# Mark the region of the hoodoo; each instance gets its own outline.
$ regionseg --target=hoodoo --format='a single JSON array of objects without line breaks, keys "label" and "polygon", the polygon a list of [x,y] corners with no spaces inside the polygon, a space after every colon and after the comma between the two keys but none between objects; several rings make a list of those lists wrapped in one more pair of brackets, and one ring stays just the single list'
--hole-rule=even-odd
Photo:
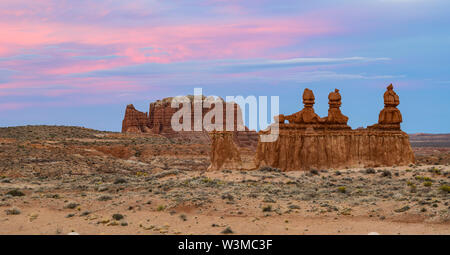
[{"label": "hoodoo", "polygon": [[[304,108],[300,111],[289,116],[281,115],[274,117],[279,126],[278,140],[271,142],[258,141],[254,163],[257,168],[268,166],[280,169],[284,171],[320,169],[334,169],[350,167],[369,167],[403,165],[414,163],[414,155],[411,148],[408,135],[399,129],[402,118],[400,111],[396,108],[399,103],[399,97],[394,91],[391,83],[384,95],[385,108],[380,112],[378,123],[367,128],[351,129],[347,124],[349,118],[341,113],[340,107],[342,103],[338,88],[328,95],[329,105],[328,116],[322,118],[315,113],[313,107],[315,100],[313,92],[306,88],[303,93],[303,100]],[[227,161],[229,166],[232,158],[240,158],[232,153],[226,153],[221,150],[225,148],[234,148],[226,138],[226,146],[221,143],[223,139],[217,139],[212,145],[211,169],[223,169],[223,162]],[[268,129],[259,132],[261,134],[270,134],[273,123]],[[218,137],[218,133],[213,136]]]},{"label": "hoodoo", "polygon": [[[414,155],[410,145],[408,135],[399,129],[402,120],[400,112],[396,107],[399,103],[399,99],[391,84],[384,95],[385,107],[380,114],[378,123],[365,129],[352,130],[347,124],[348,118],[342,114],[339,108],[341,104],[341,95],[337,89],[329,94],[329,109],[327,117],[321,118],[314,113],[312,106],[314,97],[309,89],[305,89],[303,96],[305,108],[299,112],[286,117],[279,116],[279,138],[274,142],[258,142],[255,163],[256,167],[267,166],[279,168],[285,171],[296,170],[308,170],[312,169],[356,167],[406,165],[414,162]],[[284,123],[286,119],[290,123]],[[267,130],[260,133],[269,132]]]},{"label": "hoodoo", "polygon": [[387,87],[387,91],[384,94],[384,107],[381,111],[379,115],[379,119],[377,124],[367,127],[373,129],[383,129],[400,130],[400,124],[402,121],[402,115],[397,107],[400,103],[398,95],[394,92],[392,83]]}]

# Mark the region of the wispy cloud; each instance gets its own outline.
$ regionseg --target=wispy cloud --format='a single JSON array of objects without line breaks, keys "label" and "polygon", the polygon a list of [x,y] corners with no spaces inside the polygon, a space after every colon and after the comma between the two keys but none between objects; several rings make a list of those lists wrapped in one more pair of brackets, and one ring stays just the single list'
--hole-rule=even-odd
[{"label": "wispy cloud", "polygon": [[390,61],[390,58],[344,57],[342,58],[299,58],[272,60],[256,59],[217,60],[195,61],[167,63],[152,63],[122,67],[104,70],[100,70],[89,72],[74,74],[74,76],[86,77],[123,76],[143,76],[163,74],[202,73],[241,73],[275,69],[282,69],[300,67],[311,67],[325,65],[354,64],[381,61]]},{"label": "wispy cloud", "polygon": [[275,60],[245,61],[241,63],[234,63],[226,65],[221,68],[228,71],[240,72],[255,71],[263,69],[285,68],[289,68],[301,66],[312,66],[336,64],[343,64],[360,63],[367,62],[384,61],[388,61],[392,59],[388,58],[378,58],[356,57],[332,58],[296,58]]},{"label": "wispy cloud", "polygon": [[[287,0],[228,0],[180,1],[150,0],[127,1],[117,0],[84,0],[70,1],[48,0],[37,1],[21,0],[2,0],[0,4],[0,98],[3,120],[7,109],[24,109],[61,106],[74,107],[89,104],[118,104],[182,93],[193,86],[202,86],[213,94],[223,88],[240,93],[249,87],[267,89],[268,93],[293,93],[287,87],[291,84],[306,84],[323,88],[329,84],[353,84],[362,89],[368,84],[393,82],[405,88],[431,86],[445,88],[450,78],[445,67],[449,65],[448,37],[450,25],[447,12],[450,2],[445,0],[425,1],[369,1],[351,0],[338,2],[334,0],[309,1]],[[423,77],[433,77],[433,81],[425,82]],[[16,119],[23,115],[18,114],[11,117]]]}]

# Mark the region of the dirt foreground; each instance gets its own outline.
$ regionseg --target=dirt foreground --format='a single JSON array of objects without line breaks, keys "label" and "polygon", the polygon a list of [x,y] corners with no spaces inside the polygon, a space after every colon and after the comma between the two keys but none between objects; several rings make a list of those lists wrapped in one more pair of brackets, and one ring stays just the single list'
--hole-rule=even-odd
[{"label": "dirt foreground", "polygon": [[277,169],[265,168],[254,171],[227,170],[216,172],[205,171],[209,163],[209,145],[186,141],[177,141],[158,136],[134,136],[70,127],[41,127],[0,128],[0,234],[66,234],[73,232],[80,234],[143,234],[147,235],[236,234],[355,234],[367,235],[370,231],[382,234],[450,234],[449,192],[450,168],[445,161],[449,158],[447,151],[437,153],[434,149],[427,149],[417,164],[403,167],[360,168],[354,169],[326,169],[308,172],[281,172]]},{"label": "dirt foreground", "polygon": [[[381,234],[450,234],[449,193],[441,190],[442,184],[448,181],[448,166],[424,166],[420,169],[412,170],[401,168],[387,169],[355,169],[312,173],[265,171],[240,172],[236,171],[212,172],[192,172],[176,171],[156,173],[150,175],[119,177],[113,175],[71,176],[51,180],[29,179],[3,179],[0,188],[3,194],[0,205],[0,234],[66,234],[73,231],[82,234],[222,234],[227,229],[236,234],[367,234],[372,231]],[[426,169],[439,169],[447,175],[433,173]],[[429,179],[432,185],[426,184]]]}]

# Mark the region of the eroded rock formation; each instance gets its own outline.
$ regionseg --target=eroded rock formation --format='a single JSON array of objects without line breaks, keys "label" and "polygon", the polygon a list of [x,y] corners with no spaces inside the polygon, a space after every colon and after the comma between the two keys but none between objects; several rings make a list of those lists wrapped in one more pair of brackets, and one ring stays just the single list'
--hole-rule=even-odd
[{"label": "eroded rock formation", "polygon": [[147,113],[141,112],[135,109],[135,107],[131,104],[127,105],[124,119],[122,123],[122,132],[125,133],[145,133],[150,131],[149,125],[149,121]]},{"label": "eroded rock formation", "polygon": [[332,124],[340,124],[347,125],[348,117],[342,114],[340,110],[341,102],[341,96],[338,89],[335,89],[335,91],[330,93],[328,97],[329,101],[329,105],[328,116],[324,118],[325,122],[325,123]]},{"label": "eroded rock formation", "polygon": [[313,92],[310,90],[306,88],[304,91],[303,96],[303,100],[304,108],[300,111],[289,116],[279,115],[278,119],[280,123],[284,123],[286,120],[290,123],[301,124],[314,124],[324,122],[314,111],[313,106],[315,102],[315,98]]},{"label": "eroded rock formation", "polygon": [[393,85],[391,84],[387,87],[387,91],[384,94],[384,107],[381,111],[379,115],[379,119],[377,124],[368,127],[374,129],[383,129],[400,130],[400,124],[402,121],[402,115],[397,107],[400,103],[398,95],[393,91]]},{"label": "eroded rock formation", "polygon": [[268,166],[279,168],[286,171],[296,170],[327,169],[331,168],[335,169],[349,167],[368,167],[402,165],[407,165],[414,162],[414,155],[410,146],[408,135],[400,131],[377,131],[364,129],[366,130],[280,130],[278,141],[271,143],[258,143],[257,151],[255,162],[257,167]]},{"label": "eroded rock formation", "polygon": [[[179,107],[172,108],[173,97],[166,98],[150,103],[149,112],[147,113],[136,110],[133,105],[128,105],[125,112],[122,128],[122,133],[143,133],[160,134],[167,137],[174,138],[180,138],[184,140],[196,141],[202,143],[207,143],[211,141],[207,131],[200,122],[200,129],[196,129],[195,125],[198,120],[203,120],[208,119],[212,125],[221,126],[224,131],[231,127],[234,133],[232,137],[238,146],[255,148],[258,140],[257,132],[248,130],[243,123],[241,110],[238,104],[230,102],[224,102],[222,98],[215,99],[203,96],[196,98],[192,96],[185,97],[190,101],[190,131],[183,130],[181,131],[174,131],[171,124],[172,118],[177,111],[183,106],[180,102]],[[219,117],[215,116],[212,117],[211,111],[214,111],[216,106],[215,102],[222,102],[222,109],[218,108],[218,112],[220,111]],[[200,107],[194,110],[194,100],[200,99]],[[231,120],[227,119],[226,111],[231,108],[232,116]],[[198,119],[195,118],[195,110],[199,110]],[[184,124],[184,119],[180,118],[180,125]]]},{"label": "eroded rock formation", "polygon": [[[255,163],[256,167],[269,166],[279,168],[285,171],[330,168],[381,166],[406,165],[414,163],[414,155],[410,145],[408,135],[400,130],[401,114],[396,107],[399,103],[399,99],[391,84],[384,95],[385,107],[380,114],[378,123],[366,129],[360,128],[353,130],[347,125],[348,117],[342,114],[339,108],[341,104],[341,97],[337,89],[329,95],[329,109],[327,117],[321,118],[315,114],[312,106],[314,102],[314,96],[310,90],[305,89],[303,96],[305,107],[302,111],[286,117],[282,115],[275,119],[279,121],[279,138],[274,142],[266,143],[258,141]],[[259,132],[263,134],[268,133],[269,130]],[[284,123],[287,118],[289,124]]]},{"label": "eroded rock formation", "polygon": [[242,168],[242,162],[239,150],[234,141],[234,132],[230,132],[224,131],[220,132],[214,131],[209,133],[211,138],[211,148],[212,148],[210,156],[211,164],[208,169],[209,171],[214,170],[234,169],[234,170]]}]

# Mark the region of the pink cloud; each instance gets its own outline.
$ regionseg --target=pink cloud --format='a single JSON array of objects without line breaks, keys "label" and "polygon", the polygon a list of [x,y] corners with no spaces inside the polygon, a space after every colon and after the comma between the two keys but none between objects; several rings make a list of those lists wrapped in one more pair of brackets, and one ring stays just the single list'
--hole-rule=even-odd
[{"label": "pink cloud", "polygon": [[[32,22],[0,23],[0,53],[4,56],[7,49],[14,45],[15,49],[24,48],[31,49],[49,45],[64,43],[77,43],[91,45],[95,47],[110,45],[119,45],[118,52],[130,58],[132,62],[140,63],[153,61],[157,62],[176,61],[207,57],[234,57],[238,56],[245,57],[249,47],[240,49],[233,46],[238,45],[254,45],[253,50],[259,52],[287,44],[299,38],[305,39],[311,36],[334,33],[340,30],[335,23],[327,20],[296,18],[298,19],[261,19],[244,20],[228,24],[218,23],[210,24],[167,25],[156,27],[143,26],[130,28],[89,25],[79,25],[59,23],[40,22]],[[146,56],[138,48],[150,46],[159,48],[168,54],[159,56]]]},{"label": "pink cloud", "polygon": [[[53,1],[41,1],[32,4],[33,9],[27,7],[27,1],[17,0],[8,2],[12,9],[4,8],[0,10],[0,59],[0,68],[12,69],[18,72],[10,75],[9,81],[0,85],[0,95],[6,96],[23,95],[35,98],[36,102],[40,101],[39,97],[60,98],[76,98],[80,95],[87,95],[82,99],[88,102],[95,102],[95,96],[101,95],[102,100],[109,101],[114,100],[114,96],[145,91],[152,87],[149,83],[157,83],[162,79],[156,75],[153,80],[144,82],[128,77],[119,80],[115,77],[89,78],[72,75],[149,63],[165,64],[185,61],[258,58],[285,58],[298,57],[298,53],[307,55],[316,54],[311,51],[304,52],[296,51],[283,52],[277,49],[317,36],[332,35],[343,31],[338,23],[328,18],[305,15],[298,17],[253,17],[234,19],[211,19],[207,22],[194,21],[182,23],[149,23],[134,25],[114,24],[114,20],[108,20],[108,15],[114,15],[114,10],[104,3],[93,3],[86,11],[86,19],[96,18],[102,22],[83,22],[84,15],[80,16],[70,13],[67,19],[58,15],[58,9],[68,8],[67,3],[57,3]],[[247,12],[235,2],[221,9],[224,15]],[[134,3],[119,6],[139,15],[149,14],[142,10],[142,4]],[[26,107],[26,104],[8,104],[9,109],[16,107]],[[101,58],[105,56],[120,56],[116,58]],[[7,2],[1,2],[0,7],[4,7]],[[108,95],[112,95],[110,99],[105,99]],[[20,57],[27,54],[31,57]],[[178,79],[174,76],[168,79]]]},{"label": "pink cloud", "polygon": [[31,103],[13,102],[8,102],[6,103],[0,103],[0,111],[18,110],[21,109],[28,107],[32,105]]}]

